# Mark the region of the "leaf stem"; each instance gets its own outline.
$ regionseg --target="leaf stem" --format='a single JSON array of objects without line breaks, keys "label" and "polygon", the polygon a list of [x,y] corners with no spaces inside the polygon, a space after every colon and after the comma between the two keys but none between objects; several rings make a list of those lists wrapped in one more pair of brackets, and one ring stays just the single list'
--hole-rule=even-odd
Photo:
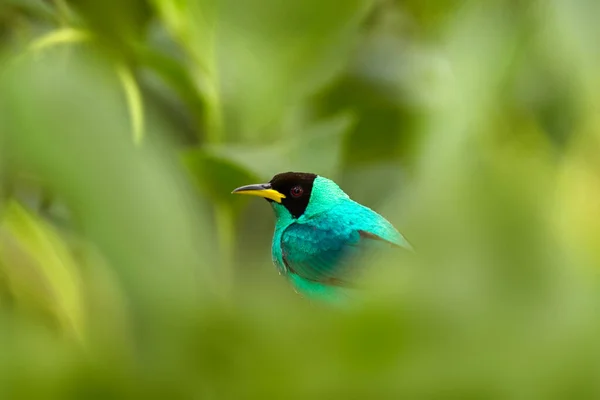
[{"label": "leaf stem", "polygon": [[124,90],[131,120],[132,133],[134,142],[137,146],[141,144],[144,136],[144,114],[142,96],[139,87],[131,70],[123,65],[118,65],[116,70]]}]

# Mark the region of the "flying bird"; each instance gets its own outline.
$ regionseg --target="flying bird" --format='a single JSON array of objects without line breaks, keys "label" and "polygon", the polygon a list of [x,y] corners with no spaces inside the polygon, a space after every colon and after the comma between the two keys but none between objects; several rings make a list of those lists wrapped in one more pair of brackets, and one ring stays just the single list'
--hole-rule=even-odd
[{"label": "flying bird", "polygon": [[355,289],[354,283],[360,272],[367,268],[372,255],[383,248],[399,248],[412,251],[411,245],[394,227],[390,222],[374,211],[354,201],[332,180],[312,173],[287,172],[276,175],[268,183],[247,185],[235,189],[232,193],[260,196],[266,199],[271,205],[276,217],[275,228],[272,244],[272,260],[279,271],[289,279],[297,292],[307,297],[335,300]]}]

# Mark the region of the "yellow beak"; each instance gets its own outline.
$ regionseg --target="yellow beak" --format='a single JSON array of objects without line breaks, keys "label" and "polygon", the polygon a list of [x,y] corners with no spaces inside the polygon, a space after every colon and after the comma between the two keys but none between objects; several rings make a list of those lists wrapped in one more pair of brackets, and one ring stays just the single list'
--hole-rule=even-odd
[{"label": "yellow beak", "polygon": [[257,196],[272,200],[280,204],[286,196],[277,191],[273,189],[269,183],[266,184],[256,184],[244,186],[238,188],[232,191],[232,193],[251,195]]}]

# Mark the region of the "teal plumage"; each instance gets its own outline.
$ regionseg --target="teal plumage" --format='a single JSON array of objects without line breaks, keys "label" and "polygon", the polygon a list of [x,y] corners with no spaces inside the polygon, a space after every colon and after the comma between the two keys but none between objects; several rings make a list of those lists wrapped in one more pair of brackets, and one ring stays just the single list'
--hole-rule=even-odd
[{"label": "teal plumage", "polygon": [[276,216],[275,230],[272,245],[272,256],[273,262],[282,274],[288,277],[298,292],[312,298],[316,297],[335,300],[353,290],[355,278],[368,266],[371,253],[383,248],[397,247],[411,250],[410,245],[391,223],[374,211],[350,199],[337,184],[326,178],[312,174],[290,172],[277,175],[267,184],[245,186],[237,189],[233,192],[258,195],[267,198],[271,204]]}]

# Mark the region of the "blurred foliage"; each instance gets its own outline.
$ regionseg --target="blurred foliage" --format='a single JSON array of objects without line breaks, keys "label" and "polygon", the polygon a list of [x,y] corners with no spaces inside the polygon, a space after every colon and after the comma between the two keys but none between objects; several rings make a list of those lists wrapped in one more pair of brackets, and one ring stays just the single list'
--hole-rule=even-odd
[{"label": "blurred foliage", "polygon": [[[325,0],[316,1],[234,0],[0,0],[0,344],[0,398],[415,398],[531,399],[598,398],[600,219],[600,51],[598,46],[600,2],[588,0],[509,1]],[[264,202],[229,195],[232,189],[289,170],[311,171],[333,178],[355,199],[386,215],[418,249],[417,260],[388,260],[371,275],[364,303],[348,309],[333,309],[298,297],[270,264],[273,217]]]}]

